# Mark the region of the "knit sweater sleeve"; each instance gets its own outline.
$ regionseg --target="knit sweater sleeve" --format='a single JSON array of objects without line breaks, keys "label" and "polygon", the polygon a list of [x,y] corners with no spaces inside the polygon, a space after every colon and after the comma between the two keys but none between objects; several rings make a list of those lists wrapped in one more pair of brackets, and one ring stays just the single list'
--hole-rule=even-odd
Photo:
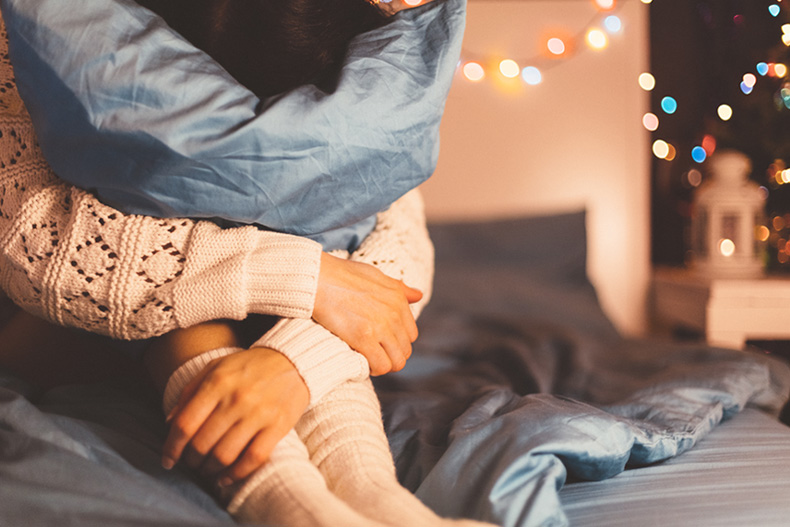
[{"label": "knit sweater sleeve", "polygon": [[[145,339],[205,321],[226,318],[241,319],[252,313],[309,319],[313,309],[322,249],[318,243],[294,236],[263,231],[253,227],[224,230],[209,222],[125,215],[99,202],[90,194],[62,182],[53,173],[40,152],[31,121],[15,89],[13,72],[4,49],[0,49],[0,164],[0,287],[15,304],[47,321],[121,339]],[[0,35],[0,46],[6,46],[4,35]]]},{"label": "knit sweater sleeve", "polygon": [[[413,190],[400,199],[387,210],[378,215],[376,228],[352,255],[334,254],[373,265],[386,274],[421,290],[424,296],[421,301],[412,305],[412,311],[416,318],[431,297],[434,266],[433,248],[426,226],[422,199],[418,190]],[[363,378],[369,374],[369,367],[366,359],[348,346],[345,342],[312,320],[300,319],[282,319],[254,345],[271,348],[284,354],[294,365],[308,386],[312,405],[333,388],[345,381]]]}]

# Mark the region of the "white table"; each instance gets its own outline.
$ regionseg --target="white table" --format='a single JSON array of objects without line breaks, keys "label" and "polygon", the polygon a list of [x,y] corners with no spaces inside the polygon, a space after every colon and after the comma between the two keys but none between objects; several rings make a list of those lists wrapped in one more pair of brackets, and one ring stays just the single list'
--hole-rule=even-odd
[{"label": "white table", "polygon": [[790,276],[768,276],[756,279],[709,279],[686,269],[668,268],[659,268],[654,271],[652,297],[654,321],[662,328],[684,328],[699,331],[711,345],[743,348],[747,340],[790,340]]}]

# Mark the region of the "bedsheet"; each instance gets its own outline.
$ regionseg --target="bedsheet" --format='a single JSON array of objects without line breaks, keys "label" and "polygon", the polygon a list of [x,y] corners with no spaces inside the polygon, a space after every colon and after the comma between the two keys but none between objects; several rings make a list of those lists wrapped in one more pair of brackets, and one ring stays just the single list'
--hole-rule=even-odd
[{"label": "bedsheet", "polygon": [[[431,227],[437,251],[437,275],[433,300],[422,316],[415,354],[402,372],[375,379],[399,476],[405,485],[441,514],[486,519],[505,526],[568,525],[559,490],[568,483],[609,478],[632,468],[673,458],[692,447],[717,425],[750,405],[777,412],[790,392],[790,367],[765,355],[666,342],[627,340],[619,336],[598,306],[594,289],[585,277],[584,214],[579,213],[544,219],[517,220],[480,225],[443,225]],[[42,393],[0,371],[0,525],[193,526],[231,525],[232,521],[191,474],[178,468],[168,472],[159,467],[159,448],[165,431],[158,405],[143,384],[127,382],[64,386]]]}]

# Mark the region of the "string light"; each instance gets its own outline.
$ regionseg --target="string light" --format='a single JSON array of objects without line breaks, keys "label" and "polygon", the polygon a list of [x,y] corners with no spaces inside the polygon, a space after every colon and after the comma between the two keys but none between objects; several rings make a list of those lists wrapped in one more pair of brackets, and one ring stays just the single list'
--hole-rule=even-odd
[{"label": "string light", "polygon": [[652,150],[655,156],[660,159],[665,159],[669,153],[669,144],[663,140],[659,139],[654,141],[652,146]]},{"label": "string light", "polygon": [[519,76],[520,71],[520,67],[514,60],[510,59],[506,59],[501,61],[499,65],[499,69],[503,76],[510,78],[514,78]]},{"label": "string light", "polygon": [[522,78],[527,84],[532,85],[536,85],[542,82],[542,75],[540,71],[537,67],[532,66],[528,66],[523,69],[521,74]]},{"label": "string light", "polygon": [[654,114],[650,112],[644,114],[642,121],[643,125],[647,130],[652,132],[657,130],[659,126],[659,121],[658,117]]},{"label": "string light", "polygon": [[638,82],[641,88],[646,91],[652,91],[655,87],[656,82],[654,76],[651,74],[646,72],[641,74],[640,74],[638,78]]},{"label": "string light", "polygon": [[586,38],[587,42],[591,48],[597,50],[601,50],[607,47],[608,43],[608,38],[604,32],[599,29],[595,28],[588,31]]},{"label": "string light", "polygon": [[764,62],[761,62],[756,65],[756,70],[761,76],[765,76],[768,73],[769,69],[768,64]]},{"label": "string light", "polygon": [[717,109],[717,113],[719,117],[722,121],[726,121],[730,120],[733,114],[732,107],[727,104],[721,104]]},{"label": "string light", "polygon": [[466,78],[471,81],[476,82],[482,80],[485,76],[485,72],[483,68],[480,64],[476,62],[471,61],[466,63],[463,67],[463,73]]},{"label": "string light", "polygon": [[703,163],[707,157],[707,153],[703,147],[699,146],[692,147],[691,156],[694,161],[698,163]]},{"label": "string light", "polygon": [[604,20],[604,25],[609,33],[618,33],[622,28],[622,23],[619,17],[615,15],[609,15]]},{"label": "string light", "polygon": [[660,104],[662,109],[665,113],[670,114],[670,115],[675,113],[677,109],[677,102],[672,96],[666,96],[662,99]]},{"label": "string light", "polygon": [[[464,78],[472,82],[478,82],[492,75],[485,65],[489,64],[505,77],[514,79],[520,77],[522,81],[528,85],[536,85],[543,82],[544,70],[563,62],[556,59],[566,59],[576,54],[575,42],[584,41],[590,50],[599,51],[608,47],[610,36],[623,31],[623,20],[614,13],[618,8],[616,0],[591,0],[599,13],[585,26],[584,30],[574,35],[563,34],[562,30],[556,32],[544,41],[544,53],[538,56],[524,59],[510,58],[494,61],[488,58],[463,50],[459,69]],[[519,64],[533,64],[522,69]]]}]

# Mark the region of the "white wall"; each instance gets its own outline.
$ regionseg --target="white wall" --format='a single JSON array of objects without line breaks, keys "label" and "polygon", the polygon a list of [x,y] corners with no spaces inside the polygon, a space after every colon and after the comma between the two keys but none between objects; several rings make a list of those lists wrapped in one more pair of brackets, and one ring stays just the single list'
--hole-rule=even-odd
[{"label": "white wall", "polygon": [[[448,102],[442,127],[440,160],[436,174],[423,186],[429,218],[434,221],[489,218],[573,210],[585,207],[588,211],[589,252],[588,271],[599,292],[605,310],[623,332],[636,335],[645,329],[645,303],[649,269],[649,135],[641,124],[642,115],[648,110],[648,94],[638,87],[637,76],[648,69],[648,7],[637,0],[620,1],[616,14],[623,20],[623,28],[604,51],[591,51],[581,42],[572,58],[553,62],[539,86],[529,86],[520,82],[505,86],[491,78],[474,84],[457,75]],[[598,13],[591,0],[470,0],[464,46],[467,55],[528,58],[541,56],[547,30],[558,27],[574,34],[587,28]]]}]

